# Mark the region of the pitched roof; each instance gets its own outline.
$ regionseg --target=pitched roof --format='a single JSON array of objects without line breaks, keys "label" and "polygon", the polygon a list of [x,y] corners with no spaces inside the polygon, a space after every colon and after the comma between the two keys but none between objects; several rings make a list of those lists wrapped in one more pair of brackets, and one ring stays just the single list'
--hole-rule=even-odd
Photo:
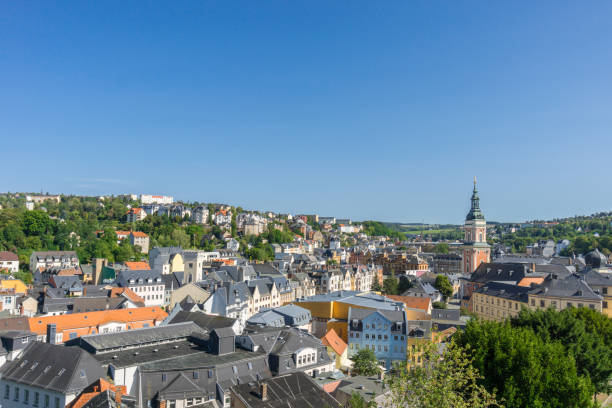
[{"label": "pitched roof", "polygon": [[125,266],[130,270],[150,270],[151,268],[148,262],[144,261],[135,261],[133,262],[128,261],[124,262]]},{"label": "pitched roof", "polygon": [[30,330],[40,335],[46,334],[47,324],[55,324],[58,332],[69,329],[93,327],[110,322],[120,322],[127,323],[151,320],[158,321],[162,321],[168,314],[159,307],[143,307],[139,308],[112,310],[82,313],[78,313],[53,316],[33,317],[29,319]]},{"label": "pitched roof", "polygon": [[530,291],[529,294],[551,297],[570,297],[577,298],[577,300],[602,300],[601,296],[594,292],[580,276],[573,274],[564,279],[559,279],[552,276],[548,276],[543,283]]},{"label": "pitched roof", "polygon": [[405,306],[410,309],[419,309],[423,310],[427,312],[431,309],[431,297],[404,296],[394,295],[384,295],[387,297],[395,301],[403,302]]},{"label": "pitched roof", "polygon": [[84,388],[95,380],[106,375],[105,371],[95,359],[82,349],[40,342],[31,342],[23,352],[20,358],[6,364],[0,371],[1,378],[37,388],[50,389],[65,394],[81,392]]},{"label": "pitched roof", "polygon": [[135,237],[141,238],[145,238],[149,235],[141,231],[132,231],[131,235],[132,234]]},{"label": "pitched roof", "polygon": [[326,335],[321,338],[323,345],[330,347],[339,355],[343,354],[347,347],[347,345],[337,334],[333,328],[326,333]]},{"label": "pitched roof", "polygon": [[16,293],[26,293],[27,291],[27,287],[21,280],[15,279],[9,279],[7,280],[1,280],[0,283],[0,287],[4,288],[5,289],[14,289]]},{"label": "pitched roof", "polygon": [[101,378],[96,381],[83,390],[72,402],[65,407],[68,408],[81,408],[95,397],[102,393],[106,392],[107,390],[111,390],[119,394],[123,395],[127,394],[126,386],[122,385],[115,385],[110,383],[104,379]]},{"label": "pitched roof", "polygon": [[0,261],[18,261],[18,257],[15,253],[7,251],[0,251]]},{"label": "pitched roof", "polygon": [[523,287],[531,287],[532,284],[538,285],[544,282],[545,277],[526,277],[522,279],[521,279],[519,283],[516,285]]},{"label": "pitched roof", "polygon": [[205,333],[198,325],[193,322],[181,322],[183,323],[172,324],[164,326],[159,326],[126,331],[115,333],[110,333],[82,336],[79,341],[79,344],[85,344],[90,346],[89,348],[99,351],[140,345],[157,342],[168,341],[185,338],[195,332]]},{"label": "pitched roof", "polygon": [[237,394],[247,408],[283,408],[306,407],[325,407],[338,408],[342,405],[320,387],[308,376],[302,372],[296,372],[289,374],[271,378],[263,381],[267,384],[267,389],[268,399],[264,402],[259,395],[259,383],[255,382],[237,385],[232,388],[235,394]]},{"label": "pitched roof", "polygon": [[137,294],[131,289],[126,287],[113,287],[110,291],[108,297],[113,298],[122,296],[127,298],[131,301],[135,303],[144,305],[144,299]]}]

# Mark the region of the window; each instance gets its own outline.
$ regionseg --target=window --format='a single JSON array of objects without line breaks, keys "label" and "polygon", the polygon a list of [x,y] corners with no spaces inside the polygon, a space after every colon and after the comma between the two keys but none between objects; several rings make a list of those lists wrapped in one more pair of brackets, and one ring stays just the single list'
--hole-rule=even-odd
[{"label": "window", "polygon": [[608,302],[604,301],[603,304],[603,308],[608,308]]},{"label": "window", "polygon": [[167,408],[176,408],[176,401],[174,400],[168,400],[167,403]]},{"label": "window", "polygon": [[535,306],[535,299],[531,299],[531,305],[534,306]]},{"label": "window", "polygon": [[29,390],[25,389],[24,392],[24,404],[29,404]]},{"label": "window", "polygon": [[544,300],[540,300],[540,307],[544,307],[545,305],[545,301]]},{"label": "window", "polygon": [[49,395],[45,394],[44,399],[44,408],[49,408],[50,403],[50,399]]},{"label": "window", "polygon": [[165,382],[167,379],[167,375],[166,373],[162,373],[161,380],[162,378],[162,382]]},{"label": "window", "polygon": [[193,398],[187,398],[186,401],[186,406],[191,406],[195,403],[194,402]]},{"label": "window", "polygon": [[34,392],[34,400],[33,405],[34,407],[38,407],[39,405],[39,392]]},{"label": "window", "polygon": [[55,397],[54,401],[55,403],[54,407],[56,408],[60,408],[60,402],[59,397]]},{"label": "window", "polygon": [[603,287],[602,289],[602,293],[605,295],[606,294],[608,294],[608,289],[607,287]]},{"label": "window", "polygon": [[20,391],[19,387],[15,387],[14,390],[14,401],[19,401],[19,395]]},{"label": "window", "polygon": [[394,340],[397,341],[398,340],[398,336],[396,335],[394,335]]},{"label": "window", "polygon": [[69,339],[75,339],[77,337],[77,333],[75,332],[71,333],[69,333]]},{"label": "window", "polygon": [[208,378],[212,378],[213,376],[213,371],[214,370],[210,369],[208,371]]},{"label": "window", "polygon": [[195,371],[193,373],[193,379],[199,379],[199,372]]},{"label": "window", "polygon": [[369,334],[365,334],[365,338],[368,339],[369,339]]},{"label": "window", "polygon": [[11,386],[7,385],[5,387],[5,394],[4,398],[6,399],[9,399],[10,397],[10,387]]},{"label": "window", "polygon": [[252,363],[250,362],[248,362],[247,365],[250,371],[251,369],[252,371]]}]

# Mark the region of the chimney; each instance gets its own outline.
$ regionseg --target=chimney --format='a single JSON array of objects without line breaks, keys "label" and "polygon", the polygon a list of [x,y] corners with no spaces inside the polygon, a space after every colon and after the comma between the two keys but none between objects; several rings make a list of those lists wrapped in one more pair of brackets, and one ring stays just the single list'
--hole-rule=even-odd
[{"label": "chimney", "polygon": [[265,402],[268,400],[268,384],[264,382],[260,383],[260,396],[262,401]]},{"label": "chimney", "polygon": [[47,342],[50,344],[56,344],[56,324],[48,324],[47,327]]}]

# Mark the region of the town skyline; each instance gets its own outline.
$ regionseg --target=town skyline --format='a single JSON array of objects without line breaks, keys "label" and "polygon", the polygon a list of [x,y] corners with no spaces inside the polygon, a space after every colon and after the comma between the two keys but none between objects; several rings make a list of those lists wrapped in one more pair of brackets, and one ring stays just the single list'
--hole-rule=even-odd
[{"label": "town skyline", "polygon": [[3,149],[3,164],[14,171],[0,182],[0,190],[44,190],[89,195],[158,190],[186,200],[204,200],[286,212],[344,213],[346,217],[401,222],[461,223],[467,206],[472,176],[479,175],[484,211],[491,220],[508,221],[587,214],[610,209],[612,191],[601,187],[600,175],[609,170],[611,93],[612,28],[606,18],[612,10],[606,2],[588,9],[567,1],[532,4],[387,4],[383,9],[365,1],[348,7],[340,3],[271,3],[260,7],[178,2],[141,9],[136,4],[73,4],[69,7],[12,3],[2,5],[3,23],[0,28],[3,62],[0,67]]}]

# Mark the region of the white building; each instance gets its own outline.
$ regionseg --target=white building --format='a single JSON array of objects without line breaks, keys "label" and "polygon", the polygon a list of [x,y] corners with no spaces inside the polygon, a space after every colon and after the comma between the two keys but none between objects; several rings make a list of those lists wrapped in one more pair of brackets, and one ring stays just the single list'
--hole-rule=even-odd
[{"label": "white building", "polygon": [[145,307],[156,306],[163,306],[165,301],[165,285],[161,277],[161,273],[158,271],[146,270],[121,270],[116,280],[117,285],[121,287],[127,287],[133,291],[145,301]]},{"label": "white building", "polygon": [[151,204],[155,203],[160,204],[171,204],[174,202],[174,198],[171,196],[155,195],[141,194],[140,199],[141,203],[144,204]]},{"label": "white building", "polygon": [[12,273],[16,273],[19,269],[19,260],[17,254],[7,251],[0,251],[0,271],[5,269]]},{"label": "white building", "polygon": [[79,268],[79,260],[75,251],[38,251],[32,253],[30,259],[30,272],[33,273],[40,268],[44,268],[45,269],[53,267],[65,269],[73,268],[75,269]]}]

